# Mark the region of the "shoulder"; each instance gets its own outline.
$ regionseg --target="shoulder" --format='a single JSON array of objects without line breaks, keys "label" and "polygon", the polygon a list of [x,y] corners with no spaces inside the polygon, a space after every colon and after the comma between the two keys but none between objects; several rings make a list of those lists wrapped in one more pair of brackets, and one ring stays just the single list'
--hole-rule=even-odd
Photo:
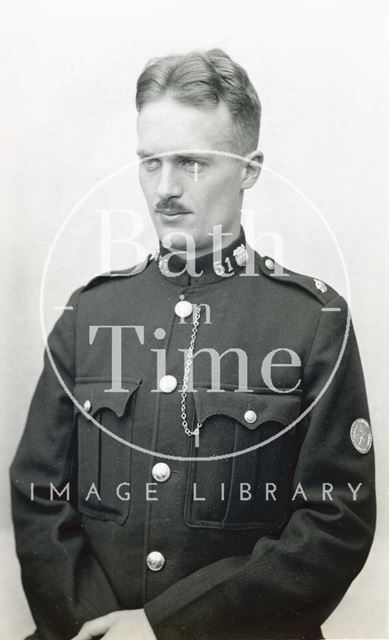
[{"label": "shoulder", "polygon": [[112,270],[112,271],[96,275],[84,285],[80,289],[81,293],[94,288],[106,282],[110,282],[124,278],[132,277],[144,272],[154,258],[155,254],[148,254],[144,260],[128,268],[120,270]]},{"label": "shoulder", "polygon": [[338,292],[327,283],[317,277],[299,273],[291,270],[281,265],[272,258],[268,256],[261,256],[257,254],[259,268],[262,274],[277,286],[281,285],[293,289],[294,293],[298,291],[304,296],[316,299],[322,306],[327,304],[332,300],[340,296]]}]

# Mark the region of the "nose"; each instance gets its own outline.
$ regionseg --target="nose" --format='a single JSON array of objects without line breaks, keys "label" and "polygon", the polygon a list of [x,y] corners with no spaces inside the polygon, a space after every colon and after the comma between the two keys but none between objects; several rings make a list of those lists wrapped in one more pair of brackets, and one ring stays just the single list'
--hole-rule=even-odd
[{"label": "nose", "polygon": [[174,167],[167,163],[162,166],[159,177],[159,180],[156,191],[158,198],[162,200],[167,199],[171,197],[178,197],[182,195],[182,191],[177,174]]}]

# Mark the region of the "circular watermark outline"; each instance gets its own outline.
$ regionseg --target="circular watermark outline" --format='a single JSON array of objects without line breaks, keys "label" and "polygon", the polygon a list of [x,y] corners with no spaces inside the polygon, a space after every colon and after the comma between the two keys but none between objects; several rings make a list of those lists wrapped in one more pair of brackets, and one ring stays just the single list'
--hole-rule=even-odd
[{"label": "circular watermark outline", "polygon": [[[350,284],[345,260],[341,248],[331,227],[319,209],[307,195],[290,180],[262,163],[231,152],[198,148],[192,149],[185,148],[153,154],[144,158],[128,163],[104,178],[84,195],[72,209],[60,226],[54,238],[43,267],[39,298],[39,309],[42,333],[46,352],[50,363],[61,385],[68,396],[81,413],[99,429],[120,443],[140,452],[145,453],[154,457],[184,462],[191,461],[214,461],[230,458],[256,450],[269,444],[289,431],[306,417],[318,403],[329,387],[338,369],[345,350],[350,330],[351,318],[350,308],[351,300]],[[67,386],[58,370],[51,353],[44,324],[44,291],[48,270],[53,252],[64,229],[72,217],[91,195],[111,180],[136,165],[140,165],[146,160],[158,157],[167,157],[173,155],[204,154],[222,156],[243,161],[266,171],[283,182],[300,196],[313,210],[317,214],[327,230],[336,248],[344,274],[347,294],[347,310],[345,331],[339,353],[334,366],[324,386],[313,401],[299,416],[283,429],[276,434],[259,443],[238,451],[224,454],[209,456],[180,456],[163,453],[139,446],[115,434],[89,414],[78,401]]]}]

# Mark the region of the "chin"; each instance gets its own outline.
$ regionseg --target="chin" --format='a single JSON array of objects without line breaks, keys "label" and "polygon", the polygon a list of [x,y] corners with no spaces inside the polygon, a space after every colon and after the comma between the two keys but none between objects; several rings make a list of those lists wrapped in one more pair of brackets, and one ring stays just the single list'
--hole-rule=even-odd
[{"label": "chin", "polygon": [[[198,250],[199,246],[203,244],[199,239],[192,229],[186,227],[181,223],[180,225],[172,223],[165,224],[159,224],[156,228],[158,237],[163,244],[172,246],[174,249],[185,250],[191,249],[191,244],[187,242],[187,238],[192,239],[196,251]],[[164,241],[166,236],[167,242]]]}]

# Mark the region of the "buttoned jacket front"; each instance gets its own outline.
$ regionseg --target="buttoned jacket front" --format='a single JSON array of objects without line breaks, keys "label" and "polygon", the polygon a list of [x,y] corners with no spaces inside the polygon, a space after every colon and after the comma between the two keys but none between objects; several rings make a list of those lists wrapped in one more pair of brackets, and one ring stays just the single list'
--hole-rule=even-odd
[{"label": "buttoned jacket front", "polygon": [[[250,251],[249,269],[236,268],[223,272],[206,267],[202,275],[168,274],[159,261],[150,257],[140,269],[98,277],[74,292],[49,337],[50,353],[33,398],[25,432],[11,469],[15,529],[24,587],[42,640],[70,638],[84,621],[114,610],[144,607],[157,639],[198,639],[319,638],[321,625],[334,609],[367,558],[375,527],[374,465],[373,448],[358,451],[349,432],[353,424],[369,420],[363,376],[349,310],[343,298],[325,284],[282,268]],[[178,315],[180,300],[200,310],[185,415],[190,431],[200,422],[199,441],[185,433],[183,422],[182,383],[194,326],[192,316]],[[60,489],[69,483],[70,496],[49,496],[49,483]],[[30,482],[35,483],[35,500],[30,501]]]}]

